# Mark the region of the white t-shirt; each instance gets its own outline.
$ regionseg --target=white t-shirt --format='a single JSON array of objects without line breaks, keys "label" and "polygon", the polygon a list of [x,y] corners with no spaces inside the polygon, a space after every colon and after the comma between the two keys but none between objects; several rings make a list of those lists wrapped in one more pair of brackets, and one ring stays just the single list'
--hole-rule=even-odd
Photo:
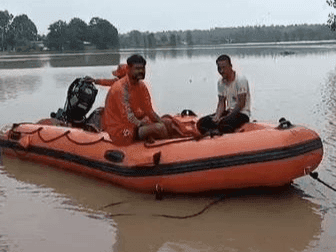
[{"label": "white t-shirt", "polygon": [[237,74],[236,75],[235,80],[228,84],[228,83],[221,78],[218,81],[218,95],[226,97],[226,110],[233,110],[235,107],[238,101],[238,95],[241,94],[246,94],[246,99],[245,106],[240,112],[250,117],[250,94],[248,82],[245,76],[241,76]]}]

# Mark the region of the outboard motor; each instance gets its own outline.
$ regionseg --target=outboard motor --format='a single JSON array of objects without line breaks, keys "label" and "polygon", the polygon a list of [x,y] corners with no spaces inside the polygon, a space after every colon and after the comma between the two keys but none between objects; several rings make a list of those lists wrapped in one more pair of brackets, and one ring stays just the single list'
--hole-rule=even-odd
[{"label": "outboard motor", "polygon": [[76,127],[81,127],[85,124],[86,118],[86,114],[89,112],[93,105],[98,91],[92,81],[88,78],[76,78],[71,84],[68,89],[66,101],[64,109],[58,109],[57,113],[53,112],[51,113],[51,117],[66,122],[70,123]]}]

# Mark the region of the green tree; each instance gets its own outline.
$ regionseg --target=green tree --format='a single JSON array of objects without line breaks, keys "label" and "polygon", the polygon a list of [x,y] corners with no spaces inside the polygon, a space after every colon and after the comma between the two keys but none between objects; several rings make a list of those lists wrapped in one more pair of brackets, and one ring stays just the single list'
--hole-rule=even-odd
[{"label": "green tree", "polygon": [[82,20],[78,18],[73,18],[70,22],[67,27],[67,37],[69,41],[69,48],[72,50],[83,50],[84,48],[84,41],[87,40],[88,34],[88,27],[86,23]]},{"label": "green tree", "polygon": [[129,38],[131,43],[131,48],[132,46],[139,47],[143,44],[142,41],[143,43],[143,38],[141,32],[140,32],[136,30],[132,30],[129,34]]},{"label": "green tree", "polygon": [[119,46],[119,41],[118,32],[116,28],[108,21],[107,20],[96,17],[95,17],[90,20],[89,26],[90,42],[91,42],[96,45],[97,49],[106,49],[111,47],[114,48],[118,48]]},{"label": "green tree", "polygon": [[10,32],[12,35],[13,40],[12,43],[14,47],[17,46],[30,46],[31,41],[36,41],[37,39],[37,29],[35,24],[29,19],[27,15],[23,14],[23,15],[16,16],[10,26]]},{"label": "green tree", "polygon": [[187,31],[186,36],[186,42],[188,46],[193,45],[192,35],[191,31]]},{"label": "green tree", "polygon": [[60,51],[62,51],[65,49],[65,45],[67,40],[67,26],[66,22],[60,20],[50,25],[48,29],[49,31],[48,35],[47,33],[46,45],[48,48],[53,49]]},{"label": "green tree", "polygon": [[156,47],[156,39],[154,35],[154,33],[151,33],[147,35],[147,47],[151,48]]},{"label": "green tree", "polygon": [[6,10],[4,11],[0,11],[0,26],[1,38],[0,36],[1,42],[1,50],[4,51],[7,46],[7,37],[12,19],[13,19],[13,15],[11,14]]},{"label": "green tree", "polygon": [[168,42],[168,38],[166,34],[163,34],[160,39],[162,45],[166,45]]},{"label": "green tree", "polygon": [[177,44],[177,41],[176,36],[173,32],[171,35],[170,33],[169,40],[169,45],[174,46],[178,45]]},{"label": "green tree", "polygon": [[[329,28],[333,31],[335,31],[336,29],[336,18],[335,14],[331,13],[330,12],[328,19],[327,24]],[[326,0],[326,1],[328,4],[330,6],[336,9],[336,0]]]}]

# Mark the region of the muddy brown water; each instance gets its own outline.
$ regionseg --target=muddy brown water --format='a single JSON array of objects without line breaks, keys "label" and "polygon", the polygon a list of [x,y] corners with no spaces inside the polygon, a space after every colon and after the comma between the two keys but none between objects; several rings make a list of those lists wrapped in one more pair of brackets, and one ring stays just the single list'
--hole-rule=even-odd
[{"label": "muddy brown water", "polygon": [[[160,201],[155,200],[154,195],[138,193],[121,188],[107,182],[57,168],[4,157],[0,173],[0,251],[141,251],[175,252],[206,251],[276,251],[332,251],[336,249],[336,193],[308,176],[295,180],[292,186],[270,190],[260,189],[220,192],[204,195],[167,195]],[[304,46],[287,47],[199,48],[184,50],[140,51],[147,59],[147,76],[154,105],[159,114],[175,114],[188,107],[201,116],[214,111],[217,102],[216,85],[217,77],[215,59],[221,53],[231,54],[234,68],[246,75],[250,83],[252,99],[252,120],[277,122],[280,117],[285,117],[295,124],[302,124],[317,131],[322,136],[325,152],[324,158],[317,170],[321,179],[336,187],[335,157],[336,135],[335,113],[336,109],[335,80],[336,52],[333,46]],[[64,105],[67,88],[74,79],[86,75],[109,78],[118,63],[123,62],[132,52],[128,52],[73,55],[51,55],[29,56],[30,64],[26,62],[28,56],[0,57],[2,67],[10,60],[10,66],[0,68],[0,125],[7,125],[14,122],[33,121],[46,117]],[[103,105],[107,89],[100,87],[94,108]]]}]

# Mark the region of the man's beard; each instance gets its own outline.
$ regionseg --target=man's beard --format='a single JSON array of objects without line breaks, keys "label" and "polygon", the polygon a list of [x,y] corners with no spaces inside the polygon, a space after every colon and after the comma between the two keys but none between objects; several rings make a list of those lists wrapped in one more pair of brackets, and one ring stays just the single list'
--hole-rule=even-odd
[{"label": "man's beard", "polygon": [[145,76],[144,74],[138,74],[136,77],[137,81],[142,80],[146,77]]}]

